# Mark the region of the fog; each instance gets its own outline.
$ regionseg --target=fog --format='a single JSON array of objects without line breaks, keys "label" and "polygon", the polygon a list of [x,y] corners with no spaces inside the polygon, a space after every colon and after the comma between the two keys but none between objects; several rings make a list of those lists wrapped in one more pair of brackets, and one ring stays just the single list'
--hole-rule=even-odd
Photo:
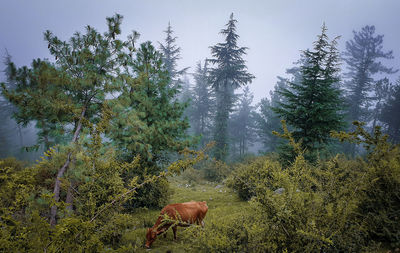
[{"label": "fog", "polygon": [[1,0],[0,5],[0,240],[0,252],[150,252],[278,252],[400,252],[400,0],[57,0]]},{"label": "fog", "polygon": [[53,1],[49,0],[31,1],[16,1],[6,0],[1,2],[0,15],[0,52],[3,56],[6,48],[17,65],[27,65],[35,58],[49,57],[47,46],[43,39],[43,31],[50,30],[63,39],[67,39],[76,31],[83,31],[85,25],[90,25],[101,31],[106,31],[105,17],[118,13],[124,16],[122,27],[123,37],[134,29],[141,34],[140,41],[162,42],[165,36],[164,32],[169,22],[178,38],[176,42],[181,48],[181,60],[177,61],[180,68],[189,67],[193,70],[196,62],[210,56],[210,47],[223,40],[219,32],[227,22],[229,15],[233,12],[238,22],[239,45],[248,47],[247,64],[249,72],[256,76],[249,88],[255,95],[254,102],[258,102],[270,92],[277,80],[276,76],[285,76],[285,69],[291,67],[293,62],[299,59],[300,51],[309,48],[319,32],[324,21],[327,25],[329,37],[342,36],[339,42],[339,49],[343,51],[346,40],[351,39],[353,30],[359,30],[366,25],[375,25],[377,34],[384,34],[384,47],[388,50],[393,50],[395,59],[390,61],[390,65],[398,68],[400,60],[399,42],[400,38],[398,10],[400,9],[400,2],[395,0],[386,0],[382,1],[368,0],[348,1],[344,0],[328,1],[239,1],[235,0],[221,1],[186,1],[182,0],[160,1],[104,1]]},{"label": "fog", "polygon": [[[249,73],[255,77],[249,85],[250,92],[255,96],[251,103],[254,107],[264,98],[270,98],[270,94],[280,77],[288,77],[286,70],[294,66],[294,62],[298,61],[302,51],[311,48],[324,23],[328,29],[327,34],[331,40],[339,35],[338,48],[341,55],[345,50],[345,43],[353,38],[353,31],[359,31],[367,25],[375,26],[375,35],[383,35],[383,52],[393,50],[393,59],[383,59],[383,64],[396,70],[400,68],[400,38],[398,10],[400,10],[400,2],[396,0],[376,1],[370,0],[348,1],[344,0],[330,1],[311,0],[307,1],[185,1],[181,0],[159,1],[104,1],[52,1],[48,0],[32,1],[16,1],[6,0],[1,2],[0,15],[0,55],[4,57],[9,54],[13,62],[19,67],[30,64],[36,58],[47,58],[53,63],[55,59],[50,54],[43,34],[47,29],[63,40],[67,40],[77,31],[83,32],[85,25],[89,25],[101,33],[107,30],[105,19],[117,13],[123,16],[121,38],[125,39],[132,30],[140,33],[139,43],[149,41],[158,47],[165,39],[165,30],[170,22],[175,36],[177,36],[176,45],[181,48],[180,58],[177,62],[177,69],[190,68],[183,80],[189,80],[189,87],[194,85],[193,75],[197,63],[211,57],[211,47],[224,40],[220,32],[225,26],[232,12],[237,22],[237,33],[240,37],[237,45],[248,48],[244,57]],[[33,146],[35,132],[32,122],[30,129],[24,129],[25,136],[23,141]],[[393,84],[398,78],[398,74],[377,74],[376,78],[387,77]],[[260,141],[256,139],[254,148],[248,147],[251,151],[258,152]],[[340,76],[347,72],[347,65],[342,61]],[[0,81],[6,81],[3,71],[0,75]],[[17,150],[28,144],[21,145],[12,149]],[[0,62],[0,69],[5,69],[5,65]],[[10,126],[16,124],[7,119]],[[9,135],[4,131],[2,139]],[[10,129],[17,129],[16,125]]]}]

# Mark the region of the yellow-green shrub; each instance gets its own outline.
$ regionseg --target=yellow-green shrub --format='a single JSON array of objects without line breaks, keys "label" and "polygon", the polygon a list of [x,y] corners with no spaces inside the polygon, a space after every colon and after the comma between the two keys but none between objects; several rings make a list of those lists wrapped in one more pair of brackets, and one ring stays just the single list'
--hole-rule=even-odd
[{"label": "yellow-green shrub", "polygon": [[358,176],[360,168],[341,157],[336,157],[331,160],[316,166],[310,165],[300,154],[289,169],[284,169],[275,161],[267,157],[259,158],[252,163],[240,165],[228,181],[230,186],[237,190],[241,198],[253,197],[251,203],[253,207],[250,222],[244,225],[247,230],[249,245],[247,247],[258,252],[281,252],[286,250],[290,252],[301,252],[328,251],[333,252],[342,250],[359,251],[367,246],[365,229],[357,219],[357,209],[359,201],[354,194],[358,194],[364,189]]},{"label": "yellow-green shrub", "polygon": [[375,128],[373,135],[363,129],[363,123],[353,122],[356,127],[355,131],[348,133],[334,133],[334,135],[341,140],[348,140],[359,144],[363,144],[368,152],[367,158],[367,162],[363,163],[365,172],[359,175],[365,184],[364,194],[360,198],[361,202],[358,208],[360,215],[360,219],[365,223],[370,239],[390,244],[393,247],[400,247],[400,152],[400,146],[391,144],[387,141],[388,136],[382,134],[380,127]]},{"label": "yellow-green shrub", "polygon": [[153,208],[155,209],[164,207],[168,202],[170,196],[172,192],[169,186],[169,182],[165,179],[161,178],[145,185],[142,188],[138,189],[137,194],[135,194],[131,200],[127,201],[124,207],[128,210],[132,210],[136,208],[143,207]]},{"label": "yellow-green shrub", "polygon": [[256,194],[256,188],[260,185],[267,184],[271,188],[270,181],[273,171],[281,171],[281,166],[278,162],[266,157],[259,157],[251,161],[251,162],[236,164],[236,168],[228,178],[227,181],[227,186],[237,191],[240,198],[244,200],[248,200]]},{"label": "yellow-green shrub", "polygon": [[358,136],[360,142],[365,143],[369,153],[366,160],[361,159],[349,160],[339,155],[326,161],[318,161],[312,164],[307,161],[299,150],[295,161],[287,167],[283,167],[273,159],[266,157],[256,159],[251,163],[239,165],[228,180],[228,185],[238,191],[240,197],[244,199],[252,199],[251,203],[254,208],[251,213],[251,217],[243,226],[248,236],[246,247],[252,251],[267,252],[351,252],[374,251],[380,242],[389,243],[394,247],[398,247],[400,226],[399,218],[400,202],[400,156],[399,147],[387,143],[385,138],[377,130],[372,137],[360,127],[357,132],[347,135],[340,133],[347,138]]},{"label": "yellow-green shrub", "polygon": [[202,163],[200,164],[201,168],[200,169],[203,173],[205,179],[209,181],[216,182],[220,182],[228,176],[231,170],[229,166],[225,163],[222,161],[217,160],[213,159],[214,160],[209,160]]},{"label": "yellow-green shrub", "polygon": [[185,236],[185,240],[191,241],[188,245],[190,250],[193,252],[249,252],[248,231],[245,226],[251,222],[250,209],[246,208],[239,212],[229,213],[228,209],[227,212],[222,219],[213,219],[207,222],[204,228],[197,226],[189,227],[182,236]]},{"label": "yellow-green shrub", "polygon": [[181,173],[180,178],[181,179],[185,181],[189,184],[191,185],[196,183],[200,183],[201,182],[203,178],[202,177],[201,171],[197,169],[193,168],[188,168],[188,169]]}]

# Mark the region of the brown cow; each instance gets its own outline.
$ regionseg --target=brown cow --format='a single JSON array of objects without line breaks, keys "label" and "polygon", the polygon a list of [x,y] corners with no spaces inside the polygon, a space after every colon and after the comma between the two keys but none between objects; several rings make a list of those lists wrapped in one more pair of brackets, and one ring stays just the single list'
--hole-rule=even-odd
[{"label": "brown cow", "polygon": [[[165,232],[172,226],[174,237],[175,240],[176,238],[177,225],[178,226],[186,227],[196,223],[198,225],[204,226],[203,220],[208,210],[208,205],[207,207],[206,201],[200,202],[191,201],[191,202],[180,203],[174,204],[170,204],[164,207],[161,211],[160,215],[152,228],[148,228],[146,236],[146,248],[150,248],[151,245],[155,240],[157,236]],[[166,235],[164,233],[164,238]]]}]

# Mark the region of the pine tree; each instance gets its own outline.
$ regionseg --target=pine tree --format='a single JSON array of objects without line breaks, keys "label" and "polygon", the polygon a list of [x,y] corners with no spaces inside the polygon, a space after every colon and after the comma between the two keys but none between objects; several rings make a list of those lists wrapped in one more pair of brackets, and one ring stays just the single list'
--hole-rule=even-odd
[{"label": "pine tree", "polygon": [[209,61],[217,66],[210,69],[209,74],[210,83],[215,87],[217,103],[214,125],[214,136],[213,138],[216,143],[214,155],[217,160],[224,160],[228,154],[228,137],[228,125],[229,115],[232,109],[234,90],[240,86],[250,83],[254,77],[253,75],[247,72],[247,68],[245,64],[245,60],[241,57],[246,54],[247,47],[238,47],[237,43],[239,36],[236,32],[236,26],[237,20],[234,19],[232,13],[225,29],[222,29],[220,33],[225,36],[225,42],[216,45],[211,47],[211,51],[213,58],[209,60]]},{"label": "pine tree", "polygon": [[[134,61],[128,62],[128,66],[135,75],[131,78],[127,79],[120,95],[111,102],[114,109],[115,115],[108,135],[116,149],[119,156],[124,162],[131,162],[138,154],[140,157],[142,170],[127,171],[124,176],[127,185],[134,176],[138,176],[142,181],[145,173],[155,175],[164,169],[166,164],[170,162],[171,154],[175,154],[192,144],[185,131],[189,128],[188,120],[182,116],[188,103],[181,103],[175,99],[179,89],[169,87],[169,75],[162,60],[162,56],[153,46],[150,42],[145,42],[139,46]],[[166,179],[153,184],[148,184],[138,191],[137,197],[126,206],[132,208],[143,206],[158,208],[166,203],[168,195],[168,185]]]},{"label": "pine tree", "polygon": [[[3,72],[4,72],[7,78],[6,82],[2,85],[4,86],[2,94],[0,98],[0,116],[3,120],[3,122],[0,126],[0,156],[3,157],[12,157],[10,156],[18,157],[19,151],[23,146],[23,137],[21,124],[15,121],[14,115],[17,111],[17,107],[12,104],[7,98],[4,93],[4,90],[15,90],[17,84],[10,77],[12,76],[12,72],[16,69],[12,67],[14,66],[11,62],[11,57],[8,53],[8,51],[3,63],[6,67]],[[15,140],[16,136],[20,140],[18,141]]]},{"label": "pine tree", "polygon": [[200,147],[203,147],[207,142],[211,141],[211,132],[213,112],[215,108],[215,95],[213,90],[208,80],[208,71],[207,60],[205,60],[203,67],[199,61],[194,75],[195,84],[192,91],[192,99],[190,112],[190,116],[191,126],[193,127],[194,135],[197,136],[201,136],[200,143]]},{"label": "pine tree", "polygon": [[72,115],[69,113],[74,107],[66,97],[64,84],[66,80],[58,77],[58,71],[54,65],[47,61],[38,59],[33,61],[30,68],[25,66],[18,69],[10,59],[7,64],[9,70],[7,73],[9,83],[15,83],[16,87],[12,89],[4,87],[3,92],[4,96],[18,109],[14,110],[13,116],[17,123],[23,126],[27,126],[30,122],[36,122],[36,127],[38,130],[38,144],[30,147],[37,150],[42,143],[45,150],[56,143],[62,143],[64,139],[63,135],[65,124],[70,123]]},{"label": "pine tree", "polygon": [[304,62],[300,69],[301,77],[301,83],[288,82],[289,88],[285,88],[278,92],[286,99],[286,102],[279,103],[279,107],[274,107],[273,110],[289,124],[294,128],[293,136],[298,140],[302,140],[303,147],[312,152],[330,141],[330,131],[340,129],[343,125],[343,117],[342,113],[343,107],[340,95],[340,91],[336,86],[339,81],[338,74],[339,70],[338,65],[338,60],[339,56],[336,47],[336,38],[329,43],[326,33],[327,28],[323,25],[321,34],[314,43],[313,50],[303,50]]},{"label": "pine tree", "polygon": [[240,95],[239,98],[237,111],[232,115],[231,126],[231,135],[233,150],[237,150],[236,145],[238,148],[238,155],[241,156],[248,152],[249,146],[253,144],[255,140],[255,110],[254,112],[255,107],[251,105],[254,97],[250,90],[248,86],[246,86],[243,91],[243,94]]},{"label": "pine tree", "polygon": [[378,73],[387,74],[391,74],[395,72],[393,69],[385,66],[378,60],[383,59],[392,59],[393,55],[392,51],[385,52],[383,49],[383,35],[375,35],[375,26],[365,26],[359,32],[353,31],[354,38],[351,40],[346,42],[346,50],[344,53],[344,59],[347,64],[348,71],[345,75],[349,78],[345,83],[348,93],[347,98],[349,107],[348,116],[350,121],[362,121],[369,122],[371,118],[371,114],[370,107],[374,99],[370,92],[374,89],[376,82],[373,76]]},{"label": "pine tree", "polygon": [[256,123],[257,131],[258,135],[262,142],[264,146],[265,151],[274,151],[280,142],[280,138],[272,133],[274,131],[278,131],[281,129],[281,125],[279,116],[271,108],[279,106],[279,103],[282,103],[284,98],[280,95],[279,91],[286,88],[288,80],[285,78],[278,76],[278,80],[275,86],[273,91],[270,91],[270,99],[264,97],[259,104],[259,112],[256,116]]},{"label": "pine tree", "polygon": [[192,98],[192,90],[191,86],[192,86],[191,82],[188,76],[188,75],[184,74],[182,78],[182,83],[178,98],[179,101],[183,103],[190,102]]},{"label": "pine tree", "polygon": [[[276,151],[276,148],[282,143],[282,139],[272,133],[281,131],[281,120],[279,116],[273,109],[275,107],[279,107],[280,103],[285,103],[286,101],[285,97],[280,94],[281,90],[289,88],[287,84],[289,82],[299,84],[301,80],[301,75],[299,67],[295,66],[286,70],[286,73],[291,76],[289,78],[285,78],[278,76],[278,80],[274,87],[274,91],[270,91],[270,99],[264,97],[258,105],[259,111],[256,115],[256,125],[257,133],[262,142],[264,146],[265,151]],[[302,64],[303,60],[299,60],[294,64],[298,65]]]},{"label": "pine tree", "polygon": [[[188,76],[185,74],[182,79],[182,82],[181,87],[177,96],[179,102],[183,104],[187,104],[183,114],[182,115],[182,119],[186,119],[184,118],[190,119],[191,112],[192,108],[192,105],[191,107],[193,97],[192,90],[192,85],[190,80]],[[187,130],[188,133],[191,133],[192,130],[190,126]]]},{"label": "pine tree", "polygon": [[[68,148],[65,162],[58,169],[53,189],[55,203],[60,201],[61,181],[74,158],[72,150],[78,143],[79,137],[84,129],[100,120],[102,109],[105,104],[105,98],[107,94],[119,91],[121,82],[120,78],[121,72],[133,51],[134,42],[137,36],[136,34],[130,35],[127,41],[123,42],[116,37],[121,33],[120,26],[122,19],[121,15],[117,15],[107,18],[108,31],[101,34],[91,27],[87,25],[85,35],[77,32],[67,41],[63,41],[48,30],[44,34],[50,53],[55,59],[55,64],[40,60],[34,60],[31,68],[25,67],[13,70],[11,76],[17,82],[18,88],[14,91],[6,90],[3,84],[3,91],[9,100],[18,107],[21,119],[41,121],[43,120],[43,124],[39,126],[46,137],[46,128],[52,124],[61,126],[62,130],[69,139],[70,144]],[[50,215],[50,224],[56,225],[57,206],[53,204]]]},{"label": "pine tree", "polygon": [[390,139],[393,143],[400,143],[400,77],[395,85],[392,89],[389,99],[383,104],[379,120],[383,122]]},{"label": "pine tree", "polygon": [[166,31],[163,31],[166,33],[165,44],[159,43],[161,53],[163,54],[163,61],[167,70],[169,74],[170,80],[170,84],[171,88],[179,88],[182,83],[181,77],[185,74],[189,67],[184,68],[180,70],[177,70],[177,61],[181,58],[180,55],[181,48],[175,44],[177,37],[173,35],[173,31],[169,22],[168,26]]},{"label": "pine tree", "polygon": [[135,58],[130,66],[137,76],[124,84],[124,88],[121,94],[113,102],[117,115],[113,121],[113,127],[110,136],[121,154],[127,162],[133,159],[135,155],[139,154],[149,167],[158,171],[162,168],[158,166],[168,159],[167,152],[180,151],[188,145],[186,138],[185,131],[188,127],[188,121],[181,118],[186,105],[175,101],[174,98],[179,91],[175,88],[170,88],[168,84],[170,79],[162,61],[161,54],[154,48],[149,41],[140,45]]},{"label": "pine tree", "polygon": [[379,123],[379,118],[382,113],[382,109],[385,103],[387,103],[391,97],[394,91],[391,83],[390,83],[388,78],[384,78],[378,81],[377,81],[375,86],[373,99],[376,103],[374,108],[372,111],[372,129],[375,129],[375,125],[376,127],[380,122]]}]

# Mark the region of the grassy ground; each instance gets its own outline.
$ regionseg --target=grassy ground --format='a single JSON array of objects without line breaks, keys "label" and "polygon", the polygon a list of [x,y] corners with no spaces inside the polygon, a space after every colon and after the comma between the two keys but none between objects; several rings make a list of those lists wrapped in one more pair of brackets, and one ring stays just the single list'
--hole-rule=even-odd
[{"label": "grassy ground", "polygon": [[[192,200],[197,201],[206,201],[209,208],[208,212],[204,220],[205,222],[205,226],[212,221],[222,219],[226,215],[241,211],[242,207],[247,206],[247,202],[240,201],[236,194],[229,189],[222,185],[214,184],[206,182],[202,184],[193,185],[186,187],[186,184],[178,181],[171,181],[171,187],[174,192],[169,203],[176,203],[187,202]],[[177,240],[173,241],[173,234],[171,229],[167,231],[167,237],[160,236],[153,244],[151,249],[148,250],[143,247],[138,249],[138,252],[188,252],[188,248],[185,244],[185,232],[186,228],[179,227],[177,233]],[[126,231],[123,240],[127,243],[135,239],[137,244],[144,245],[146,229],[154,224],[159,214],[160,210],[142,210],[132,215],[136,218],[134,220],[143,221],[137,224],[141,227],[131,231]]]}]

